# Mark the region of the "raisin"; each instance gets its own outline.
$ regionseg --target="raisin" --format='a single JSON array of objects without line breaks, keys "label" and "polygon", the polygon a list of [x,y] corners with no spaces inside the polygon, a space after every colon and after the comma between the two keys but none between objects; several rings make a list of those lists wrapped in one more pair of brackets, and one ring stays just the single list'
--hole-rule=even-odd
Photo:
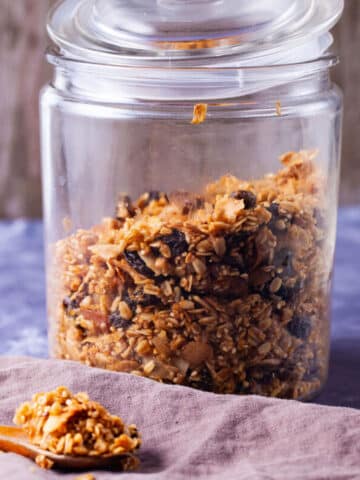
[{"label": "raisin", "polygon": [[155,247],[151,246],[150,249],[153,256],[158,257],[160,256],[160,252],[158,247]]},{"label": "raisin", "polygon": [[[272,216],[268,224],[268,228],[269,227],[271,231],[284,230],[284,226],[285,224],[285,228],[290,224],[292,223],[294,219],[292,218],[291,214],[287,213],[281,214],[280,211],[280,206],[278,203],[274,202],[272,203],[271,203],[269,207],[266,207],[269,212],[270,212]],[[279,220],[283,220],[280,223]]]},{"label": "raisin", "polygon": [[167,279],[166,276],[162,275],[157,275],[154,280],[157,285],[159,285],[165,281]]},{"label": "raisin", "polygon": [[133,313],[134,315],[136,308],[136,301],[130,296],[128,291],[124,293],[123,293],[122,297],[122,301],[126,302],[126,303],[129,307]]},{"label": "raisin", "polygon": [[180,209],[181,209],[183,214],[186,215],[197,210],[198,209],[203,208],[205,203],[204,198],[199,195],[182,190],[172,192],[170,197],[170,201],[174,204]]},{"label": "raisin", "polygon": [[257,200],[257,198],[255,194],[250,191],[246,190],[240,190],[231,194],[231,198],[233,198],[237,200],[242,200],[244,201],[245,209],[251,209],[255,208]]},{"label": "raisin", "polygon": [[274,265],[278,268],[281,267],[283,270],[283,275],[287,276],[288,277],[292,276],[294,273],[292,262],[293,254],[293,252],[287,248],[282,248],[282,249],[275,253],[274,261]]},{"label": "raisin", "polygon": [[226,244],[228,249],[237,248],[249,238],[250,232],[244,231],[240,231],[226,237]]},{"label": "raisin", "polygon": [[204,207],[205,205],[205,201],[202,197],[198,196],[199,197],[196,197],[195,203],[195,207],[196,209],[200,209]]},{"label": "raisin", "polygon": [[223,296],[228,299],[234,299],[243,298],[247,296],[249,292],[248,286],[248,282],[244,279],[240,277],[223,277],[221,283],[221,288],[219,292],[214,288],[212,292],[214,295],[218,295]]},{"label": "raisin", "polygon": [[267,207],[267,209],[271,214],[272,216],[268,224],[268,226],[271,230],[276,229],[276,222],[280,219],[279,204],[274,202],[269,205],[271,206]]},{"label": "raisin", "polygon": [[118,329],[120,328],[126,330],[132,325],[132,321],[124,319],[118,312],[113,312],[109,317],[109,321],[112,326]]},{"label": "raisin", "polygon": [[175,257],[180,255],[186,251],[187,251],[188,247],[188,243],[186,241],[184,233],[178,230],[174,229],[171,234],[167,235],[161,237],[161,241],[169,247],[173,256]]},{"label": "raisin", "polygon": [[167,196],[165,193],[155,190],[147,192],[147,196],[144,207],[145,206],[147,206],[153,201],[158,201],[162,198],[164,198],[168,204],[169,201]]},{"label": "raisin", "polygon": [[152,191],[148,192],[148,202],[150,203],[152,201],[156,201],[160,200],[161,196],[161,193],[158,191]]},{"label": "raisin", "polygon": [[185,201],[184,204],[182,212],[185,215],[189,214],[189,213],[197,210],[203,208],[205,204],[204,199],[199,196],[194,199]]},{"label": "raisin", "polygon": [[297,365],[292,362],[289,361],[285,362],[278,368],[277,373],[277,377],[280,381],[285,382],[290,382],[295,380],[296,379],[296,375],[295,370],[296,370],[296,366]]},{"label": "raisin", "polygon": [[292,287],[285,286],[284,283],[276,293],[276,295],[281,297],[284,301],[291,301],[295,299],[296,295],[298,295],[304,287],[304,281],[302,280],[298,280],[294,286]]},{"label": "raisin", "polygon": [[309,337],[311,330],[311,321],[309,317],[305,316],[297,316],[292,319],[287,325],[287,329],[291,335],[295,337],[300,339],[305,340]]},{"label": "raisin", "polygon": [[273,202],[273,204],[272,202],[268,208],[267,206],[267,210],[271,213],[273,218],[276,219],[278,219],[280,215],[279,210],[279,204],[275,202]]},{"label": "raisin", "polygon": [[246,387],[242,384],[244,383],[237,382],[235,388],[234,393],[237,394],[248,394],[249,392],[249,386]]},{"label": "raisin", "polygon": [[313,359],[313,360],[308,367],[307,370],[304,375],[303,378],[304,381],[310,381],[315,379],[319,377],[320,375],[320,368],[315,359]]},{"label": "raisin", "polygon": [[277,290],[276,295],[282,298],[285,302],[292,301],[294,298],[296,293],[295,289],[288,287],[283,284],[282,285],[278,291]]},{"label": "raisin", "polygon": [[259,382],[260,383],[264,385],[268,385],[272,383],[277,377],[276,372],[274,371],[264,371],[263,376],[258,380]]},{"label": "raisin", "polygon": [[213,379],[210,372],[209,371],[205,366],[200,372],[200,379],[195,381],[195,380],[190,379],[190,375],[191,371],[189,369],[188,374],[188,385],[194,388],[210,392],[214,390],[214,384]]},{"label": "raisin", "polygon": [[123,220],[128,217],[133,217],[136,213],[129,195],[121,195],[119,199],[118,206],[117,204],[116,218],[120,220]]},{"label": "raisin", "polygon": [[137,288],[133,291],[131,295],[127,295],[126,302],[133,311],[136,309],[136,305],[140,305],[143,307],[147,307],[150,305],[157,305],[160,301],[159,297],[145,293],[142,287],[135,287]]},{"label": "raisin", "polygon": [[264,367],[260,369],[249,370],[251,371],[248,374],[248,380],[252,380],[255,384],[256,383],[264,385],[268,385],[272,383],[277,377],[277,371],[278,371],[276,367]]},{"label": "raisin", "polygon": [[68,312],[75,309],[79,307],[79,303],[77,299],[71,299],[71,297],[67,296],[63,299],[63,305],[64,307],[67,311]]},{"label": "raisin", "polygon": [[160,300],[159,298],[153,295],[147,294],[143,294],[138,300],[138,304],[139,304],[142,306],[147,307],[145,306],[155,305],[159,304]]},{"label": "raisin", "polygon": [[125,250],[124,255],[125,258],[128,264],[135,270],[140,274],[146,277],[152,278],[154,277],[154,273],[145,263],[141,258],[137,252],[133,251],[129,251]]},{"label": "raisin", "polygon": [[237,267],[237,268],[242,274],[244,271],[244,263],[243,258],[242,256],[238,254],[239,255],[227,255],[223,257],[222,262],[224,264],[230,266]]}]

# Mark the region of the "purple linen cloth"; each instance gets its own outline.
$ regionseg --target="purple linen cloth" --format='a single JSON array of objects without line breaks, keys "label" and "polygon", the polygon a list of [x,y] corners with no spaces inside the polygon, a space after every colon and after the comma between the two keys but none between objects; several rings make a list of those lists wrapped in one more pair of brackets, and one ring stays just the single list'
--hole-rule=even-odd
[{"label": "purple linen cloth", "polygon": [[[73,392],[86,391],[94,399],[104,404],[112,413],[122,416],[127,423],[136,423],[143,436],[143,446],[141,450],[141,469],[133,473],[92,472],[97,480],[109,480],[116,478],[127,480],[250,480],[341,480],[360,479],[360,411],[347,408],[339,408],[252,396],[219,395],[193,390],[185,387],[165,385],[131,375],[109,372],[70,362],[24,358],[2,357],[0,361],[0,421],[4,424],[10,424],[16,407],[36,392],[49,390],[61,385],[69,387]],[[12,454],[0,455],[0,479],[9,480],[76,479],[77,473],[62,473],[31,468],[33,462]]]}]

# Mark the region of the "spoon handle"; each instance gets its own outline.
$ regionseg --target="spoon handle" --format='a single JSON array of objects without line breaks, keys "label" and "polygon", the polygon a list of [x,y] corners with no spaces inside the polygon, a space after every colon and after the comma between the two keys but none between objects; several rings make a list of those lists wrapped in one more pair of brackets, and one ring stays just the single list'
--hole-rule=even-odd
[{"label": "spoon handle", "polygon": [[36,455],[36,452],[29,448],[26,444],[26,436],[21,428],[9,426],[0,426],[0,450],[14,453],[19,454],[28,458],[35,459]]}]

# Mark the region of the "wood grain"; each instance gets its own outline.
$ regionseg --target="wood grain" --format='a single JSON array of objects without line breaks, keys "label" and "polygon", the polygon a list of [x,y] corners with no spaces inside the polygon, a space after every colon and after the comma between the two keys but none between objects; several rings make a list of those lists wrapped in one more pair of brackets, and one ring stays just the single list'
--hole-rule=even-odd
[{"label": "wood grain", "polygon": [[0,216],[10,217],[21,216],[40,216],[41,212],[40,168],[39,153],[38,100],[39,90],[49,77],[50,71],[43,59],[43,55],[46,43],[45,20],[51,0],[0,0],[0,96],[1,100],[0,155]]},{"label": "wood grain", "polygon": [[335,38],[335,50],[339,53],[341,60],[340,65],[335,69],[334,76],[334,80],[340,85],[344,92],[344,98],[345,106],[343,150],[342,163],[342,179],[340,193],[340,198],[342,203],[360,203],[360,53],[360,0],[345,0],[345,10],[341,21],[336,27],[334,32]]},{"label": "wood grain", "polygon": [[[46,65],[43,54],[47,43],[45,28],[46,15],[49,7],[56,0],[0,0],[0,173],[0,217],[37,217],[41,215],[41,202],[38,112],[38,97],[41,86],[45,84],[50,77],[50,68]],[[335,70],[335,79],[345,91],[345,105],[346,111],[344,127],[343,164],[341,191],[341,201],[347,203],[360,203],[360,13],[360,0],[346,0],[346,7],[343,18],[335,30],[336,48],[342,59],[341,66]]]}]

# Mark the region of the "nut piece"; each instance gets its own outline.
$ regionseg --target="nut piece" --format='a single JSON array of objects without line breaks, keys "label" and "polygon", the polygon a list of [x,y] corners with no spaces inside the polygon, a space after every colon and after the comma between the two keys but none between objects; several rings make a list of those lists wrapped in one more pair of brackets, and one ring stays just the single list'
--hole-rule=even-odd
[{"label": "nut piece", "polygon": [[212,359],[213,355],[213,351],[212,347],[208,344],[199,342],[190,342],[183,348],[182,353],[183,359],[189,362],[190,366],[195,367],[199,366],[203,363]]},{"label": "nut piece", "polygon": [[279,277],[275,277],[271,283],[270,282],[269,290],[274,293],[278,291],[281,287],[282,283],[282,281]]},{"label": "nut piece", "polygon": [[122,301],[119,304],[119,312],[122,318],[126,319],[124,320],[129,320],[131,319],[133,315],[132,311],[126,302]]}]

